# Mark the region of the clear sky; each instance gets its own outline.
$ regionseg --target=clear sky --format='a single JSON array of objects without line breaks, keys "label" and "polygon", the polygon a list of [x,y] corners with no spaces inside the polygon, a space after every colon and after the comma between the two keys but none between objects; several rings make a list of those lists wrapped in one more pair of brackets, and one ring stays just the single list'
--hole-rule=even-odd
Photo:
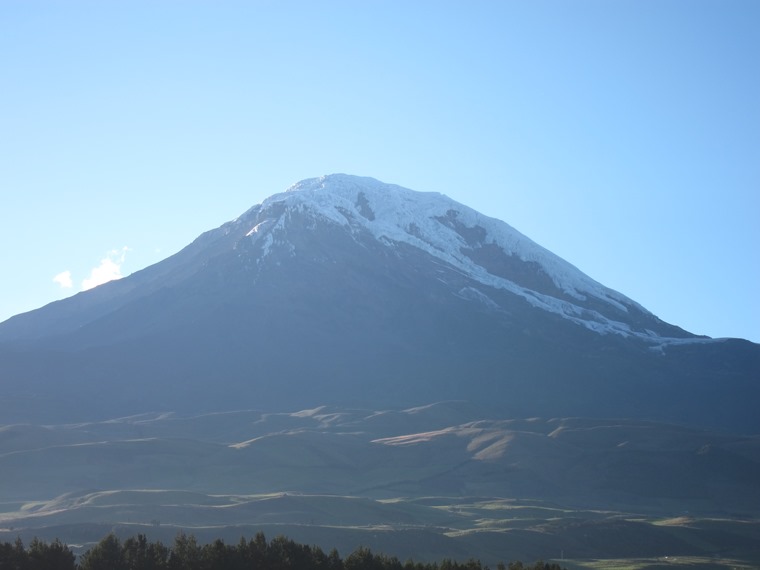
[{"label": "clear sky", "polygon": [[422,191],[439,191],[486,214],[505,221],[604,284],[631,297],[663,319],[698,334],[760,339],[760,4],[755,0],[509,0],[199,1],[185,0],[65,1],[3,0],[0,4],[0,222],[2,282],[0,320],[73,294],[108,277],[130,274],[177,251],[202,232],[218,226],[300,179],[336,172],[368,176]]}]

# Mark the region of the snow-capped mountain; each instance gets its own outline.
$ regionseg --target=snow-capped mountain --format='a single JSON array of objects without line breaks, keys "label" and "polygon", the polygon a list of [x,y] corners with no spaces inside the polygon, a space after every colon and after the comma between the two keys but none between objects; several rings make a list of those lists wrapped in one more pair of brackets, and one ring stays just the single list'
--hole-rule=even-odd
[{"label": "snow-capped mountain", "polygon": [[[567,262],[543,248],[504,222],[483,215],[438,193],[420,193],[372,179],[343,175],[333,175],[301,181],[283,193],[275,195],[248,211],[237,223],[253,225],[245,236],[260,244],[261,254],[256,258],[257,264],[265,260],[276,243],[291,255],[297,255],[296,247],[288,240],[288,222],[294,214],[304,214],[345,229],[358,241],[372,238],[403,255],[402,250],[407,246],[423,252],[477,284],[513,293],[533,306],[559,315],[575,323],[603,334],[614,333],[659,342],[671,337],[682,338],[694,336],[668,326],[629,298],[598,283]],[[475,286],[462,288],[457,294],[481,302],[494,309],[500,308],[484,291]],[[652,329],[642,328],[645,321]]]},{"label": "snow-capped mountain", "polygon": [[507,225],[436,193],[420,193],[367,178],[333,175],[303,181],[251,208],[235,220],[204,234],[177,254],[136,274],[0,323],[0,374],[11,397],[0,404],[3,415],[49,414],[48,398],[57,402],[55,413],[70,419],[110,412],[127,414],[160,409],[210,410],[274,406],[284,409],[327,403],[406,406],[444,399],[462,399],[518,416],[594,415],[655,418],[742,429],[760,428],[748,406],[760,394],[758,346],[745,341],[697,337],[657,318],[634,301],[602,285]]}]

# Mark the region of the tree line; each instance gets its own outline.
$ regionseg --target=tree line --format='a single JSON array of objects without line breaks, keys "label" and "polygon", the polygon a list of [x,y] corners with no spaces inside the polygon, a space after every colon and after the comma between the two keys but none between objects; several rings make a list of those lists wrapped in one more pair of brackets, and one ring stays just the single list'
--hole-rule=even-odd
[{"label": "tree line", "polygon": [[[396,557],[375,553],[365,547],[360,547],[342,559],[335,548],[326,554],[320,547],[300,544],[280,535],[269,542],[261,532],[251,539],[241,538],[237,544],[227,544],[220,538],[208,544],[200,544],[193,535],[178,534],[171,546],[149,541],[143,533],[122,541],[111,533],[77,559],[71,548],[57,539],[49,543],[35,539],[26,547],[19,537],[14,543],[0,543],[0,570],[490,570],[475,559],[462,562],[445,559],[439,562],[425,563],[409,561],[402,563]],[[559,565],[541,562],[530,564],[511,562],[507,565],[500,562],[495,570],[563,570]]]}]

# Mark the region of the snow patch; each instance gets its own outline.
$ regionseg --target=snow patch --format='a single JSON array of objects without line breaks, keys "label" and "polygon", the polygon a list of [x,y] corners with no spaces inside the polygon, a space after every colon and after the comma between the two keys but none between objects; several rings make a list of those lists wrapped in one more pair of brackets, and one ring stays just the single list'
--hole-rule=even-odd
[{"label": "snow patch", "polygon": [[249,232],[245,234],[246,237],[250,237],[258,233],[262,230],[262,227],[269,223],[270,223],[274,220],[268,219],[267,219],[263,221],[254,226]]},{"label": "snow patch", "polygon": [[473,287],[465,287],[458,292],[459,296],[465,299],[479,302],[481,303],[490,309],[497,310],[502,308],[488,296],[477,289]]}]

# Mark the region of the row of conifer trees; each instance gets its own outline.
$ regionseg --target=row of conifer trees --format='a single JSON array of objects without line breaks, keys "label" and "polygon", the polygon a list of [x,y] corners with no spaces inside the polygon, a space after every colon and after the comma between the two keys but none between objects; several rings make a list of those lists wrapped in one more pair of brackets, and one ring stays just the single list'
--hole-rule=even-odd
[{"label": "row of conifer trees", "polygon": [[[71,548],[58,540],[49,543],[35,539],[26,547],[19,538],[13,543],[0,543],[0,570],[401,570],[489,570],[480,561],[472,559],[462,563],[446,559],[439,562],[425,563],[409,561],[402,563],[395,557],[374,553],[363,546],[342,559],[335,548],[326,554],[320,547],[300,544],[280,535],[268,542],[262,532],[249,541],[243,538],[236,544],[227,544],[220,539],[208,544],[201,544],[191,535],[179,533],[172,546],[166,546],[159,541],[151,542],[142,533],[122,541],[113,534],[107,536],[77,559]],[[559,565],[540,562],[528,565],[518,562],[512,562],[507,565],[499,563],[496,570],[562,570]]]}]

